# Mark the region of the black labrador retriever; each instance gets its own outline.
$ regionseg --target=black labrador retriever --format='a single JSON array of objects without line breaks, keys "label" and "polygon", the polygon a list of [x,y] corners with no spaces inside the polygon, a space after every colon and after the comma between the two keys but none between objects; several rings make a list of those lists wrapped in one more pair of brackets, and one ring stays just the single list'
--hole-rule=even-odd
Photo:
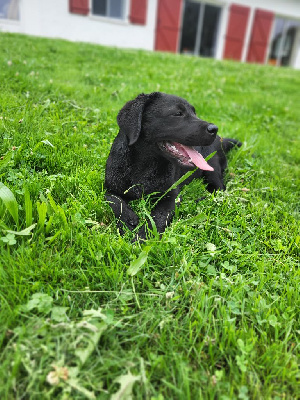
[{"label": "black labrador retriever", "polygon": [[[224,172],[227,166],[226,153],[236,145],[241,147],[241,143],[233,139],[223,139],[217,136],[218,126],[200,119],[196,115],[194,107],[185,100],[176,96],[158,92],[148,94],[140,94],[133,100],[126,103],[117,116],[117,120],[120,130],[114,141],[107,161],[106,168],[105,186],[107,190],[106,197],[117,219],[120,232],[124,234],[124,225],[132,231],[139,225],[139,218],[129,205],[130,200],[138,199],[145,195],[155,193],[159,200],[152,211],[151,216],[159,233],[163,232],[171,220],[175,209],[175,200],[179,193],[181,187],[195,178],[203,178],[207,185],[208,191],[225,190],[223,178]],[[189,178],[163,196],[162,195],[189,170],[194,169],[199,167]],[[147,227],[143,226],[138,233],[138,237],[142,239],[146,237]],[[214,156],[206,162],[204,158],[216,151]]]}]

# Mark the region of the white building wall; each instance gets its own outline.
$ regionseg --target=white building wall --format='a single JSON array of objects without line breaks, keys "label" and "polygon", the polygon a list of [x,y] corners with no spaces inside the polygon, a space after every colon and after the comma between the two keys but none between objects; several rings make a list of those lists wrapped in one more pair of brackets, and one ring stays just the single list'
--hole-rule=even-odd
[{"label": "white building wall", "polygon": [[[69,4],[68,0],[19,0],[20,4],[20,21],[0,20],[0,31],[20,33],[55,38],[60,38],[75,41],[87,42],[111,46],[115,46],[127,48],[137,48],[149,50],[153,50],[155,37],[156,17],[157,0],[148,0],[147,21],[146,25],[139,25],[131,24],[127,19],[123,21],[104,17],[88,16],[83,16],[69,12]],[[127,0],[127,10],[126,14],[128,17],[129,11],[129,0]]]},{"label": "white building wall", "polygon": [[[146,25],[132,25],[127,19],[123,21],[89,15],[85,16],[69,13],[69,0],[19,0],[20,8],[20,21],[0,20],[0,31],[13,32],[53,38],[60,38],[75,41],[79,41],[126,48],[132,48],[150,50],[154,50],[156,28],[157,8],[158,0],[148,0],[147,21]],[[277,16],[300,20],[300,0],[192,0],[215,4],[222,7],[222,11],[216,51],[216,58],[222,60],[230,5],[234,3],[250,7],[252,17],[256,8],[272,11]],[[295,48],[299,50],[293,53],[292,67],[300,68],[300,36],[297,34]],[[246,40],[248,43],[252,25],[250,20]],[[127,16],[129,15],[130,0],[126,0]],[[242,60],[245,61],[247,47],[246,45]]]}]

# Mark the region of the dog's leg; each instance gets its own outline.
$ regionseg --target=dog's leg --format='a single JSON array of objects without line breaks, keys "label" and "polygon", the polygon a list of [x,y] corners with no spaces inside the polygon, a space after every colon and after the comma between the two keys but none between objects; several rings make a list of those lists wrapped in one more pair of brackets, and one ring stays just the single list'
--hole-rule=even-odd
[{"label": "dog's leg", "polygon": [[206,188],[211,194],[215,191],[220,190],[225,191],[226,187],[224,183],[224,178],[223,176],[224,174],[219,166],[218,165],[213,172],[209,172],[205,171],[203,178],[205,184],[206,183],[207,184]]},{"label": "dog's leg", "polygon": [[221,145],[224,152],[227,153],[233,148],[236,147],[234,146],[241,147],[243,143],[235,139],[225,138],[223,138],[221,143],[222,143]]},{"label": "dog's leg", "polygon": [[227,160],[225,154],[229,152],[229,151],[236,146],[239,147],[243,144],[235,139],[223,138],[220,142],[220,147],[217,151],[217,156],[211,159],[211,164],[214,169],[214,172],[207,171],[203,171],[204,182],[207,183],[207,190],[212,193],[215,191],[220,190],[225,191],[226,187],[224,183],[224,174],[227,167]]},{"label": "dog's leg", "polygon": [[176,196],[170,195],[171,196],[167,196],[161,200],[159,202],[154,209],[151,214],[152,217],[156,225],[157,229],[159,233],[163,233],[173,218],[175,209],[175,200]]},{"label": "dog's leg", "polygon": [[226,187],[223,181],[223,178],[215,177],[213,179],[209,179],[205,178],[204,180],[207,184],[206,188],[208,192],[212,193],[219,190],[224,191],[226,190]]},{"label": "dog's leg", "polygon": [[138,217],[125,200],[118,196],[110,193],[106,193],[106,198],[110,205],[117,219],[117,226],[121,234],[125,233],[124,229],[124,225],[126,225],[128,229],[132,230],[135,229],[139,222],[139,218]]},{"label": "dog's leg", "polygon": [[[179,190],[174,190],[164,197],[159,201],[151,212],[151,216],[156,226],[156,228],[159,234],[162,234],[171,221],[174,215],[175,207],[175,200]],[[147,227],[151,227],[151,223],[149,222],[142,226],[137,235],[137,239],[145,239],[147,236]]]}]

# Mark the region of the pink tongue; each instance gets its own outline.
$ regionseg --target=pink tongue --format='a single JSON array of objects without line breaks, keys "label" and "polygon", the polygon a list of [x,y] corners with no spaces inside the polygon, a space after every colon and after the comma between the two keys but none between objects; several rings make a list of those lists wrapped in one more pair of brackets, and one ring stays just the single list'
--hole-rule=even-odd
[{"label": "pink tongue", "polygon": [[214,171],[214,168],[209,165],[205,160],[202,155],[193,148],[191,147],[185,146],[181,144],[180,145],[186,152],[190,158],[193,163],[199,168],[202,170],[213,171]]}]

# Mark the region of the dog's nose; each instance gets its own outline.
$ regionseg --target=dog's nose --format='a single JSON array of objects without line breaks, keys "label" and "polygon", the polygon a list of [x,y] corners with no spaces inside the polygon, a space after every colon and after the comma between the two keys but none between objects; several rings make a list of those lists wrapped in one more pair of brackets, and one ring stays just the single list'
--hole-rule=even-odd
[{"label": "dog's nose", "polygon": [[209,134],[213,135],[217,133],[218,132],[218,128],[217,126],[213,124],[209,124],[207,127],[207,132],[208,130]]}]

